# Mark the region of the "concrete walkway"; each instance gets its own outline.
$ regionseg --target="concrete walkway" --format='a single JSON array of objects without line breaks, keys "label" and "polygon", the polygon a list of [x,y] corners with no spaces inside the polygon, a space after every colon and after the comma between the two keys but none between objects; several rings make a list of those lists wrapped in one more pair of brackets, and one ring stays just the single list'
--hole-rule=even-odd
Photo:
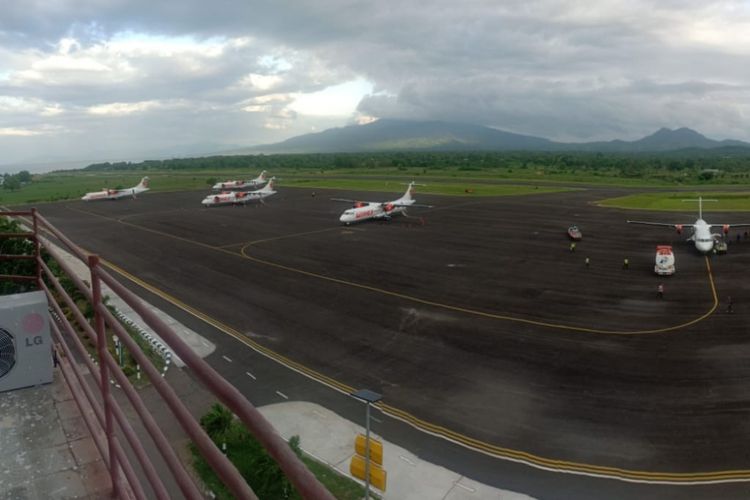
[{"label": "concrete walkway", "polygon": [[[519,500],[532,498],[524,495],[491,487],[466,478],[443,467],[426,462],[403,448],[388,442],[375,435],[370,436],[383,441],[383,467],[387,473],[387,490],[384,494],[375,489],[371,490],[385,499],[414,500],[480,500],[490,499]],[[356,434],[365,432],[364,428],[316,404],[305,402],[285,402],[258,408],[286,440],[297,434],[303,450],[320,461],[326,463],[344,475],[349,476],[349,465],[352,458]]]}]

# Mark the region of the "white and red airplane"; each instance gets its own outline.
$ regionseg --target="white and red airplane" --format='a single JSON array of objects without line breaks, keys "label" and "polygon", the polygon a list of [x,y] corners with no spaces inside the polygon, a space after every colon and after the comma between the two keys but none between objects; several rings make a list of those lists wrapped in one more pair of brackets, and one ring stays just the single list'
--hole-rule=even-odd
[{"label": "white and red airplane", "polygon": [[639,221],[634,221],[628,220],[627,223],[647,225],[672,227],[677,230],[678,235],[682,233],[684,227],[691,227],[694,233],[689,237],[687,241],[693,241],[697,250],[702,253],[708,253],[713,249],[715,241],[723,236],[719,233],[711,233],[711,227],[721,227],[724,235],[728,234],[731,227],[750,227],[750,223],[726,224],[708,224],[702,217],[702,201],[718,201],[716,200],[704,200],[700,197],[696,200],[682,200],[685,201],[697,201],[699,205],[699,216],[695,223],[681,224]]},{"label": "white and red airplane", "polygon": [[339,220],[346,225],[356,222],[372,219],[378,219],[389,220],[393,215],[406,213],[406,208],[411,207],[432,208],[431,205],[416,204],[413,198],[415,182],[411,182],[408,187],[404,195],[399,199],[387,202],[372,202],[338,198],[333,198],[332,201],[337,201],[354,203],[354,207],[344,211]]},{"label": "white and red airplane", "polygon": [[250,202],[257,201],[262,202],[263,199],[276,193],[274,186],[275,177],[272,177],[264,188],[254,191],[224,191],[216,194],[210,195],[203,199],[202,205],[206,207],[226,205],[244,205]]},{"label": "white and red airplane", "polygon": [[220,182],[215,184],[212,188],[215,190],[227,191],[225,190],[241,190],[251,188],[258,188],[264,185],[267,181],[266,177],[267,171],[263,170],[257,178],[250,180],[237,180]]},{"label": "white and red airplane", "polygon": [[86,193],[81,199],[84,201],[111,200],[115,200],[126,197],[131,196],[134,198],[139,194],[149,190],[149,186],[148,188],[149,178],[144,176],[137,185],[131,188],[123,189],[112,189],[104,188],[100,191]]}]

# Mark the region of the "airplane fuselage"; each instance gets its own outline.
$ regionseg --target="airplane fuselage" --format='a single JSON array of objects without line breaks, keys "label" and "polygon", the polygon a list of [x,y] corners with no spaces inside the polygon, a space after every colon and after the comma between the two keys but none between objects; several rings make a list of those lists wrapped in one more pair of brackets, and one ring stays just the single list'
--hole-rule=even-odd
[{"label": "airplane fuselage", "polygon": [[693,234],[690,239],[694,241],[695,246],[698,251],[702,253],[708,253],[713,249],[714,243],[714,237],[711,231],[711,225],[707,223],[702,219],[698,219],[693,226]]},{"label": "airplane fuselage", "polygon": [[133,188],[128,189],[112,190],[104,190],[96,192],[92,192],[88,193],[81,198],[84,201],[113,200],[115,200],[127,197],[132,197],[148,190],[149,189]]},{"label": "airplane fuselage", "polygon": [[[401,214],[408,208],[404,206],[391,206],[387,203],[383,204],[379,203],[369,203],[363,206],[352,208],[345,211],[340,217],[340,222],[347,224],[373,219],[387,219],[394,215]],[[415,202],[412,200],[397,200],[398,205],[410,205]]]},{"label": "airplane fuselage", "polygon": [[205,197],[201,203],[204,207],[227,205],[244,205],[253,201],[262,201],[263,199],[276,193],[274,189],[273,178],[263,189],[255,191],[226,191],[211,195]]},{"label": "airplane fuselage", "polygon": [[139,184],[131,188],[123,189],[111,189],[105,188],[100,191],[86,193],[81,199],[85,201],[111,200],[115,200],[127,197],[131,197],[135,198],[136,195],[147,191],[151,188],[148,187],[149,177],[143,177],[139,183]]},{"label": "airplane fuselage", "polygon": [[227,181],[215,184],[213,187],[214,190],[243,190],[247,189],[258,188],[265,184],[268,181],[254,181],[256,180],[248,181],[243,181]]}]

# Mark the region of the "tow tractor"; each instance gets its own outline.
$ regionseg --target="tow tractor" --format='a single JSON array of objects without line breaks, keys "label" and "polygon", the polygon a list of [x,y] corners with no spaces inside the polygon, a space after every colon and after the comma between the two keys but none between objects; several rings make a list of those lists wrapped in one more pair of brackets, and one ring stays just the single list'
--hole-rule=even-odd
[{"label": "tow tractor", "polygon": [[574,241],[580,241],[582,238],[582,234],[579,228],[575,225],[572,225],[568,228],[567,233],[570,239]]},{"label": "tow tractor", "polygon": [[656,248],[655,264],[654,271],[656,274],[661,276],[674,274],[676,270],[674,254],[670,245],[658,245]]},{"label": "tow tractor", "polygon": [[717,254],[726,254],[727,252],[727,243],[725,239],[723,238],[716,238],[714,244],[714,248]]}]

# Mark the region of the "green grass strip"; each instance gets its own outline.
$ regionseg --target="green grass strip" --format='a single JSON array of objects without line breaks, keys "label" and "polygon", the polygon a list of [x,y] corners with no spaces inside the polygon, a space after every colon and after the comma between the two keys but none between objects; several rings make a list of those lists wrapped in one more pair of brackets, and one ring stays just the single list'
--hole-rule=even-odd
[{"label": "green grass strip", "polygon": [[[697,200],[700,195],[704,200],[703,208],[704,212],[741,211],[750,211],[750,191],[712,192],[697,192],[683,191],[681,192],[658,192],[632,195],[602,200],[596,203],[601,206],[628,209],[641,209],[659,211],[678,211],[682,212],[691,211],[697,212],[698,206],[697,202],[690,202],[682,200]],[[716,202],[707,200],[718,200]]]}]

